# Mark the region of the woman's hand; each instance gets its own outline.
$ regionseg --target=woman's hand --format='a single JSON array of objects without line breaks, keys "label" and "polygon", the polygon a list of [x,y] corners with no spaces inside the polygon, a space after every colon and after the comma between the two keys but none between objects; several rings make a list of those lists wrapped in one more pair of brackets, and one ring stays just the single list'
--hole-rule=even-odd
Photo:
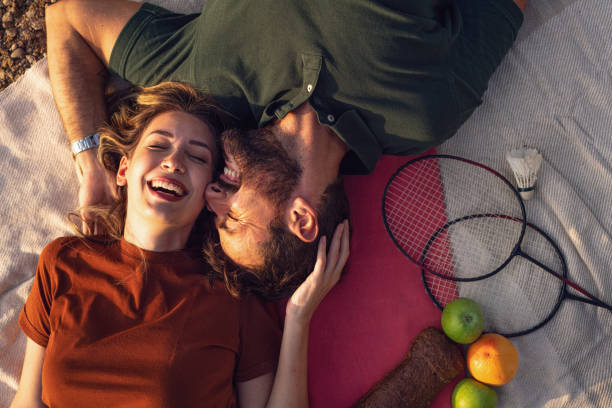
[{"label": "woman's hand", "polygon": [[349,255],[349,224],[347,219],[336,227],[329,251],[326,255],[326,236],[321,237],[318,247],[317,258],[313,271],[291,296],[286,309],[287,318],[300,320],[301,322],[308,323],[320,303],[330,290],[338,281]]}]

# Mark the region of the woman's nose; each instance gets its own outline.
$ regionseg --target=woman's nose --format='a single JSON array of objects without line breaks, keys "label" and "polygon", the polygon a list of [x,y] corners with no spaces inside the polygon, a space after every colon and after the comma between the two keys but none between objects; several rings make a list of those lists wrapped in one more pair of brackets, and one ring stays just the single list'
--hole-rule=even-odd
[{"label": "woman's nose", "polygon": [[174,152],[169,155],[163,160],[161,165],[163,169],[168,171],[172,173],[176,173],[183,174],[185,170],[184,164],[180,152]]}]

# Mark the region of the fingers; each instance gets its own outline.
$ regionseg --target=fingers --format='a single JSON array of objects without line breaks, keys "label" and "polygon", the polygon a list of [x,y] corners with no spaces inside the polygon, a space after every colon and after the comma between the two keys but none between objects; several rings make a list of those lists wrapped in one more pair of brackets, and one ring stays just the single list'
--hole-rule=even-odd
[{"label": "fingers", "polygon": [[325,269],[326,261],[326,237],[324,236],[319,239],[318,248],[316,262],[312,274],[319,274]]},{"label": "fingers", "polygon": [[88,224],[84,219],[82,221],[82,225],[81,230],[84,236],[85,235],[91,235],[91,232]]},{"label": "fingers", "polygon": [[79,202],[82,221],[81,228],[84,235],[99,235],[103,232],[103,228],[96,216],[87,209],[91,206],[109,205],[116,201],[119,197],[119,193],[113,173],[105,169],[98,172],[96,171],[83,172],[79,167],[77,173],[81,175],[79,191]]},{"label": "fingers", "polygon": [[318,250],[317,263],[313,272],[314,278],[320,281],[325,286],[330,288],[336,284],[340,277],[342,271],[345,265],[349,255],[349,225],[347,219],[336,227],[326,258],[324,254],[324,247],[321,241],[325,244],[324,237],[321,238]]},{"label": "fingers", "polygon": [[323,299],[338,281],[349,254],[349,228],[348,219],[337,226],[328,251],[326,249],[327,240],[325,236],[321,237],[318,244],[317,259],[314,268],[312,272],[293,294],[287,305],[287,316],[291,316],[294,318],[309,321],[315,310]]},{"label": "fingers", "polygon": [[336,260],[334,264],[329,263],[331,279],[332,279],[334,286],[340,278],[343,269],[348,259],[350,251],[349,249],[350,233],[350,229],[348,219],[343,222],[344,227],[341,232],[341,234],[338,238],[338,246],[339,246],[337,255]]},{"label": "fingers", "polygon": [[337,278],[339,279],[341,273],[348,259],[350,251],[350,229],[349,225],[348,220],[344,220],[345,227],[342,232],[340,239],[339,250],[338,257],[335,266],[334,273],[337,274]]},{"label": "fingers", "polygon": [[98,235],[100,232],[100,228],[98,224],[95,220],[93,216],[84,210],[81,210],[82,229],[82,233],[89,236],[94,235]]},{"label": "fingers", "polygon": [[327,256],[327,260],[326,271],[333,271],[338,261],[341,242],[343,232],[346,228],[346,221],[341,223],[336,227]]}]

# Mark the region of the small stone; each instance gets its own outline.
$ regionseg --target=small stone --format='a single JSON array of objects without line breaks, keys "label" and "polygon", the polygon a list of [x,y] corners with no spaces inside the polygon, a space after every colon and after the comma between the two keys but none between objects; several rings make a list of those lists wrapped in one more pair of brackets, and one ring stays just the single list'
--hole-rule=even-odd
[{"label": "small stone", "polygon": [[30,55],[26,55],[26,59],[29,64],[32,65],[36,62],[36,58],[34,56]]},{"label": "small stone", "polygon": [[37,31],[42,30],[44,26],[44,24],[42,20],[40,19],[32,19],[30,22],[30,26],[32,30]]},{"label": "small stone", "polygon": [[12,0],[2,0],[2,3],[3,5],[8,7],[12,2]]},{"label": "small stone", "polygon": [[7,28],[5,31],[5,35],[8,41],[9,40],[13,38],[17,35],[17,31],[16,29],[11,27],[12,28]]},{"label": "small stone", "polygon": [[25,55],[25,51],[22,49],[24,48],[17,48],[11,53],[10,57],[14,59],[23,58]]},{"label": "small stone", "polygon": [[26,41],[30,41],[33,37],[33,32],[27,29],[23,29],[21,32],[21,38]]},{"label": "small stone", "polygon": [[6,12],[2,17],[2,21],[3,25],[5,25],[12,22],[13,20],[13,14],[9,12]]}]

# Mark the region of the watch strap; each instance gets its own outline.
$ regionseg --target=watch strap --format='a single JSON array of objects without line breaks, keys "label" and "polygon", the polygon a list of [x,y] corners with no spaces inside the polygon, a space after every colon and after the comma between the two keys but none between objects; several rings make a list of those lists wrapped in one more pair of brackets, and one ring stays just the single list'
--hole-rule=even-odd
[{"label": "watch strap", "polygon": [[100,133],[97,132],[93,134],[85,137],[76,141],[71,144],[71,149],[74,156],[78,155],[77,154],[89,149],[96,148],[99,144],[100,137]]}]

